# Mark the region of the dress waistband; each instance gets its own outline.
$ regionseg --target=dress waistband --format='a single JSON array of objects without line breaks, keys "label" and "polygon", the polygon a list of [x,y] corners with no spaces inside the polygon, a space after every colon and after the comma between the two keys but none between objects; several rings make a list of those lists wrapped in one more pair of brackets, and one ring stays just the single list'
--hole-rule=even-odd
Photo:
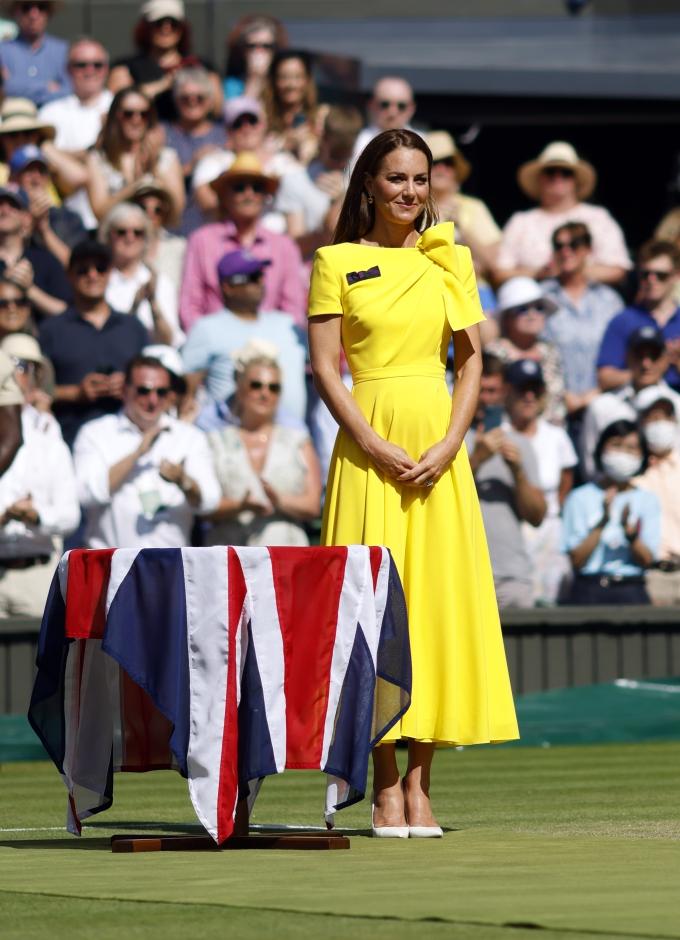
[{"label": "dress waistband", "polygon": [[376,380],[415,377],[431,378],[445,380],[445,369],[443,365],[439,364],[435,366],[427,364],[413,364],[411,365],[396,365],[358,371],[352,375],[354,385],[364,382]]}]

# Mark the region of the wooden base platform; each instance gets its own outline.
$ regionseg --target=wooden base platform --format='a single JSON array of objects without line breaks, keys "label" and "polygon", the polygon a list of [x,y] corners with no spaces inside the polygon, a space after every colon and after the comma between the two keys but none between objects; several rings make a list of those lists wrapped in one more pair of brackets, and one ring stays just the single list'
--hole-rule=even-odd
[{"label": "wooden base platform", "polygon": [[219,847],[208,834],[165,836],[143,835],[115,835],[111,837],[111,850],[116,853],[129,852],[184,851],[214,851],[252,849],[336,850],[350,848],[349,837],[331,832],[324,834],[302,832],[243,835],[234,835]]}]

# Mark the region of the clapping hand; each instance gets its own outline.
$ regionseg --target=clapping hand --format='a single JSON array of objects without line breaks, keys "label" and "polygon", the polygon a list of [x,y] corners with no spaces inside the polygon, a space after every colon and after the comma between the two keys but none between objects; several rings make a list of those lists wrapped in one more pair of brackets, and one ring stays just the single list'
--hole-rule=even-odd
[{"label": "clapping hand", "polygon": [[3,518],[4,523],[13,520],[19,521],[29,525],[36,525],[39,521],[39,516],[30,496],[15,501],[15,502],[6,508]]},{"label": "clapping hand", "polygon": [[639,535],[641,524],[639,519],[635,520],[631,520],[630,515],[630,506],[626,505],[623,510],[621,516],[621,524],[624,530],[625,536],[629,543],[634,542]]},{"label": "clapping hand", "polygon": [[4,279],[13,283],[23,291],[27,291],[33,286],[34,280],[34,275],[33,266],[26,258],[22,258],[14,264],[7,267],[3,275]]},{"label": "clapping hand", "polygon": [[[249,489],[245,494],[241,503],[241,509],[251,511],[260,516],[271,516],[274,512],[274,506],[273,502],[263,503],[261,500],[255,499]],[[264,489],[268,496],[271,488],[265,481],[261,481]]]}]

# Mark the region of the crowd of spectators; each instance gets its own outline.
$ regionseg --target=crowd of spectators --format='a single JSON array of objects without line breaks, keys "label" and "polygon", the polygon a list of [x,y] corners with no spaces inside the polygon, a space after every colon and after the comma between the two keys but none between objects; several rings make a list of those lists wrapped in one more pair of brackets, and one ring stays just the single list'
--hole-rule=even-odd
[{"label": "crowd of spectators", "polygon": [[331,240],[351,168],[365,144],[382,130],[414,125],[425,134],[433,154],[432,187],[440,219],[455,222],[457,241],[471,247],[487,321],[482,326],[484,364],[479,406],[465,445],[479,490],[500,606],[606,603],[680,604],[680,307],[680,227],[676,209],[643,246],[630,246],[609,210],[589,201],[597,187],[597,171],[567,141],[548,141],[540,154],[517,169],[518,189],[536,205],[514,213],[501,228],[487,203],[462,191],[472,167],[447,129],[420,127],[413,89],[401,76],[378,80],[365,109],[319,100],[311,54],[290,48],[284,26],[269,15],[244,16],[229,33],[225,75],[196,54],[182,0],[148,0],[141,6],[128,55],[112,63],[101,39],[81,36],[69,44],[49,34],[55,1],[7,3],[15,27],[0,44],[0,489],[0,617],[40,614],[58,554],[66,547],[176,547],[192,544],[307,544],[318,530],[323,478],[336,428],[310,381],[306,361],[306,295],[313,252]]}]

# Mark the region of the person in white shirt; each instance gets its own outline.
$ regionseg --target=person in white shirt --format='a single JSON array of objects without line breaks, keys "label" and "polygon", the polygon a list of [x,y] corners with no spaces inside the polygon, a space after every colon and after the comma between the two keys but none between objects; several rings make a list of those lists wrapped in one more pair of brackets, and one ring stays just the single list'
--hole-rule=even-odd
[{"label": "person in white shirt", "polygon": [[126,373],[122,411],[87,423],[81,429],[74,444],[74,456],[80,501],[86,513],[85,543],[88,548],[122,547],[182,547],[188,545],[194,516],[207,514],[216,508],[221,494],[207,440],[201,431],[189,424],[169,416],[166,411],[171,392],[171,377],[159,360],[138,355],[129,363]]},{"label": "person in white shirt", "polygon": [[[53,575],[62,547],[62,538],[77,527],[80,517],[74,469],[70,453],[61,436],[57,422],[50,413],[39,411],[25,400],[21,414],[23,443],[10,467],[0,478],[0,619],[15,616],[41,617]],[[26,400],[35,386],[35,371],[26,367],[43,359],[36,339],[25,334],[14,334],[3,339],[2,351],[13,359],[15,366],[15,380]]]},{"label": "person in white shirt", "polygon": [[407,128],[416,110],[416,105],[410,84],[403,78],[396,76],[385,76],[378,80],[373,88],[372,96],[367,105],[369,123],[359,134],[355,142],[352,166],[362,151],[371,140],[383,131]]}]

